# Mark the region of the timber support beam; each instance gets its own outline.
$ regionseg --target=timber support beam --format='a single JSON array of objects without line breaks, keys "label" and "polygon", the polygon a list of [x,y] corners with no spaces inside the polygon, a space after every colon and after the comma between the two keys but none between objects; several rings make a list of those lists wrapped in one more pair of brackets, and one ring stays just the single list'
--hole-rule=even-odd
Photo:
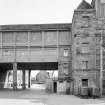
[{"label": "timber support beam", "polygon": [[17,90],[17,63],[15,61],[13,64],[13,90]]},{"label": "timber support beam", "polygon": [[23,71],[22,75],[23,73],[22,78],[22,88],[25,89],[26,89],[25,78],[25,70],[23,70]]}]

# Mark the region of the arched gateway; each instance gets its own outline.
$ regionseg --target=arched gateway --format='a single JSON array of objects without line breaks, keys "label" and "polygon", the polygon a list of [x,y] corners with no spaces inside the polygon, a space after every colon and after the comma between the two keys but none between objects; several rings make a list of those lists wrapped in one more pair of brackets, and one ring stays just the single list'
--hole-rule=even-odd
[{"label": "arched gateway", "polygon": [[[30,78],[30,71],[33,70],[58,70],[59,72],[58,76],[59,80],[66,80],[67,78],[71,76],[71,52],[71,24],[41,24],[39,25],[4,25],[0,26],[0,87],[3,88],[6,75],[7,71],[9,70],[13,70],[13,89],[17,89],[17,70],[21,70],[23,72],[22,75],[22,85],[24,89],[25,87],[25,70],[29,70],[29,80]],[[30,84],[29,82],[28,85]]]}]

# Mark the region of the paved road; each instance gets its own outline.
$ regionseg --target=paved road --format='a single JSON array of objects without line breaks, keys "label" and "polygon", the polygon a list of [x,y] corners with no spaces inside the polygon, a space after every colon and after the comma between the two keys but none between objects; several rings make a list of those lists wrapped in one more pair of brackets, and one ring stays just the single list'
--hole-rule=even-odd
[{"label": "paved road", "polygon": [[[55,94],[51,94],[45,93],[44,89],[40,87],[42,87],[44,86],[40,85],[41,86],[37,86],[36,90],[33,85],[32,89],[22,90],[15,91],[11,90],[0,90],[0,105],[105,105],[105,98],[101,99],[82,99],[78,97],[71,95],[67,95]],[[39,90],[38,87],[39,87],[41,88]]]}]

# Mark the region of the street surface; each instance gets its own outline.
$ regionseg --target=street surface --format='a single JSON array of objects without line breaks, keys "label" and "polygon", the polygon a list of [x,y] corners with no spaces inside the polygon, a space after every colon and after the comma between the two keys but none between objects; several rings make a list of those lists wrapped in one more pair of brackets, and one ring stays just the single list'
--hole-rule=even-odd
[{"label": "street surface", "polygon": [[46,93],[44,89],[46,87],[42,84],[40,85],[34,85],[30,88],[32,89],[22,90],[20,90],[14,91],[10,89],[11,90],[0,90],[0,105],[105,105],[105,98],[97,99],[83,99],[79,97],[71,95],[66,95],[56,94],[52,94]]}]

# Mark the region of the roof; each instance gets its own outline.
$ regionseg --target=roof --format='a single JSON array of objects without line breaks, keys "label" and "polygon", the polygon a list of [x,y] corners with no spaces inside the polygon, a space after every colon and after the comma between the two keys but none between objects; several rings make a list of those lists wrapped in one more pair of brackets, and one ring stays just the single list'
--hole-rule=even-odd
[{"label": "roof", "polygon": [[59,23],[61,24],[31,24],[17,25],[1,25],[0,27],[0,31],[35,31],[48,30],[71,30],[71,28],[72,24],[70,23],[61,23],[63,24]]},{"label": "roof", "polygon": [[95,1],[97,0],[92,0],[91,4],[94,9],[95,7]]},{"label": "roof", "polygon": [[78,7],[77,9],[92,9],[92,7],[89,3],[84,0],[82,0],[82,1]]}]

